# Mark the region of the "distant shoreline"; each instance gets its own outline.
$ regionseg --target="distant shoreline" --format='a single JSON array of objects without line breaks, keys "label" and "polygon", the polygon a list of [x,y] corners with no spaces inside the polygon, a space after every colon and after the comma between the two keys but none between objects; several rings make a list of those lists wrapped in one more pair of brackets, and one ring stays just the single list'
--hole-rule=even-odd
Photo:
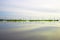
[{"label": "distant shoreline", "polygon": [[23,20],[19,19],[21,20],[13,19],[0,19],[0,21],[31,21],[29,22],[38,21],[60,21],[58,20]]}]

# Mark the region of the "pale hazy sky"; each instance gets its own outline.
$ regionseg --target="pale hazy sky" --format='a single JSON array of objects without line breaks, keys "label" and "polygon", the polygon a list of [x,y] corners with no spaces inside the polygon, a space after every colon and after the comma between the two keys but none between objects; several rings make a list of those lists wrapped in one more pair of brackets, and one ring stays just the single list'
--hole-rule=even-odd
[{"label": "pale hazy sky", "polygon": [[[52,17],[59,17],[60,16],[60,0],[0,0],[0,19],[1,17],[7,17],[8,15],[9,17],[13,17],[13,16],[18,18],[18,17],[23,17],[24,16],[25,17],[26,16],[26,17],[29,16],[29,17],[33,17],[33,16],[41,17],[42,16],[46,17],[47,16],[48,17],[48,16],[52,16]],[[18,17],[17,17],[18,16]]]}]

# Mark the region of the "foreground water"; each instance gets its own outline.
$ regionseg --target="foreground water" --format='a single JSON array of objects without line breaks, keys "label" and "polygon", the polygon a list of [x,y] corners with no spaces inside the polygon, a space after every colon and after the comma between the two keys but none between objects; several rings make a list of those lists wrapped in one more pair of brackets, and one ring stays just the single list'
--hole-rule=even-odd
[{"label": "foreground water", "polygon": [[60,40],[60,22],[9,22],[3,21],[5,22],[0,22],[0,40]]}]

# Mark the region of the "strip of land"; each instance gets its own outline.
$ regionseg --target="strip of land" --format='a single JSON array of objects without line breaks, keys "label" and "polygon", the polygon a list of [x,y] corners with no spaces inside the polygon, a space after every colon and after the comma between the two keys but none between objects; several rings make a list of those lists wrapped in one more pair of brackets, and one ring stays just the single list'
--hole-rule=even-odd
[{"label": "strip of land", "polygon": [[15,19],[0,19],[0,21],[27,21],[31,22],[36,21],[60,21],[58,20],[25,20],[17,19],[19,20]]}]

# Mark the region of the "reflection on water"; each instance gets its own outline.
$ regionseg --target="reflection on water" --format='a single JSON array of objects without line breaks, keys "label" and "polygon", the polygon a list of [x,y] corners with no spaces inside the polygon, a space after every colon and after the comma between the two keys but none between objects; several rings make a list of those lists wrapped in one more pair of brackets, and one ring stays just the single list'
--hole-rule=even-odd
[{"label": "reflection on water", "polygon": [[0,40],[59,40],[60,38],[60,22],[0,22]]}]

